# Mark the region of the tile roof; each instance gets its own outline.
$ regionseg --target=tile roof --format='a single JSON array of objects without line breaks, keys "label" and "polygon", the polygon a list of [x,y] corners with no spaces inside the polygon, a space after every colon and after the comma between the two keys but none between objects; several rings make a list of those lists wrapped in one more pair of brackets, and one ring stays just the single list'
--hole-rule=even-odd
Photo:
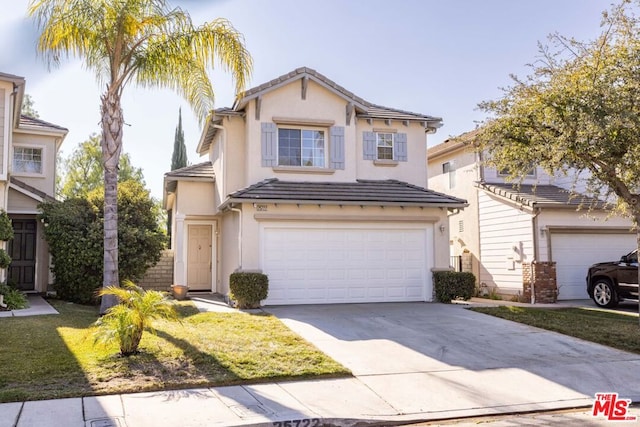
[{"label": "tile roof", "polygon": [[358,180],[354,182],[295,182],[281,181],[273,177],[230,194],[228,202],[253,200],[254,201],[272,201],[280,203],[318,203],[340,205],[366,205],[440,207],[464,207],[468,204],[464,200],[395,180]]},{"label": "tile roof", "polygon": [[583,207],[604,208],[607,204],[597,199],[581,194],[553,185],[521,185],[506,183],[495,184],[489,183],[477,183],[478,187],[485,190],[518,203],[531,207],[542,207],[565,208],[577,209]]},{"label": "tile roof", "polygon": [[60,131],[68,132],[68,129],[51,123],[40,119],[31,117],[23,114],[21,114],[20,119],[19,127],[23,127],[36,128],[43,130],[47,130]]},{"label": "tile roof", "polygon": [[473,139],[478,132],[478,129],[461,134],[456,137],[448,138],[443,142],[439,144],[429,147],[427,151],[427,158],[434,158],[447,153],[454,151],[458,149],[469,145],[473,143]]},{"label": "tile roof", "polygon": [[22,181],[15,178],[16,177],[10,176],[10,183],[39,197],[47,202],[51,202],[56,200],[55,198],[40,190],[34,187],[29,185]]},{"label": "tile roof", "polygon": [[213,167],[211,162],[207,161],[202,163],[191,165],[165,173],[165,177],[175,180],[182,179],[187,179],[209,180],[213,181],[215,178]]}]

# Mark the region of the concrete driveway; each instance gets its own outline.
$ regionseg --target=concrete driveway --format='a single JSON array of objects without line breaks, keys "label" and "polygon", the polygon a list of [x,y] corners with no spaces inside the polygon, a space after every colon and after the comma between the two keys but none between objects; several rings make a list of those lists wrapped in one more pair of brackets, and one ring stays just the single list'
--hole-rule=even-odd
[{"label": "concrete driveway", "polygon": [[442,413],[443,416],[544,410],[591,405],[595,392],[617,392],[621,398],[640,401],[640,356],[470,311],[459,305],[420,303],[390,303],[386,304],[363,304],[267,307],[267,311],[277,316],[293,330],[351,370],[360,382],[401,414],[424,413]]}]

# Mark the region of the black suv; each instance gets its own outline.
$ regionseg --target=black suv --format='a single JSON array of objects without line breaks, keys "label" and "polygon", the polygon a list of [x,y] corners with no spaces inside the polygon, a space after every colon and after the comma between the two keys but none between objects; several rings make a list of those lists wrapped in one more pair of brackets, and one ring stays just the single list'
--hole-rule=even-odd
[{"label": "black suv", "polygon": [[589,268],[586,280],[587,282],[587,292],[596,304],[601,307],[615,307],[620,301],[627,300],[638,301],[638,254],[636,249],[630,253],[621,257],[620,261],[616,262],[607,262],[595,264]]}]

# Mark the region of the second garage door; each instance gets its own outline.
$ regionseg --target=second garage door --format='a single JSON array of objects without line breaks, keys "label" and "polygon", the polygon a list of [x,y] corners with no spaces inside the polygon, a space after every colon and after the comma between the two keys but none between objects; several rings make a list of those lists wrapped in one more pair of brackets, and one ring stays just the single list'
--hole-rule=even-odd
[{"label": "second garage door", "polygon": [[603,234],[591,233],[587,234],[569,233],[551,233],[552,257],[556,264],[556,274],[560,300],[589,298],[586,289],[586,277],[588,266],[598,262],[615,261],[635,248],[636,238],[634,234]]},{"label": "second garage door", "polygon": [[263,271],[269,276],[269,296],[265,305],[408,301],[420,301],[431,300],[431,280],[432,254],[429,250],[432,246],[432,229],[427,226],[358,226],[348,223],[334,223],[321,226],[309,223],[292,225],[264,224],[261,230]]}]

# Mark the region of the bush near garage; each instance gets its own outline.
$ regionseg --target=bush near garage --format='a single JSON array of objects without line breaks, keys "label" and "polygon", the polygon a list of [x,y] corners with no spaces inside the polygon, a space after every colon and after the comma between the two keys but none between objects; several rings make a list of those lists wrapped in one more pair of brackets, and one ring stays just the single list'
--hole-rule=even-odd
[{"label": "bush near garage", "polygon": [[[96,291],[102,286],[103,276],[103,219],[104,199],[100,188],[90,193],[86,199],[78,198],[68,199],[62,202],[48,202],[40,205],[41,213],[39,217],[44,223],[44,234],[51,252],[55,277],[54,288],[58,297],[65,300],[83,304],[93,304],[98,302]],[[148,191],[137,181],[126,181],[118,184],[118,206],[119,272],[121,284],[126,280],[137,281],[143,276],[147,269],[157,263],[165,244],[165,236],[158,226],[155,205]]]},{"label": "bush near garage", "polygon": [[237,304],[238,308],[258,308],[261,301],[267,298],[268,294],[268,276],[262,273],[246,272],[237,272],[230,275],[230,296]]},{"label": "bush near garage", "polygon": [[468,300],[474,295],[476,278],[473,274],[474,273],[466,272],[440,271],[434,273],[434,277],[435,295],[438,301],[444,303],[450,303],[452,300],[457,299]]}]

